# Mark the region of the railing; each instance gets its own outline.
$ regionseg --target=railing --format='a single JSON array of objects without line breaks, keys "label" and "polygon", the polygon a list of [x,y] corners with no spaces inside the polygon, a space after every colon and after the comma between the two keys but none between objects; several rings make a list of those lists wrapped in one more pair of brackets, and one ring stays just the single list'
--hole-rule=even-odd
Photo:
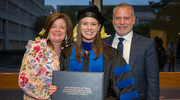
[{"label": "railing", "polygon": [[18,77],[19,73],[0,73],[0,89],[20,89],[19,85],[18,84]]},{"label": "railing", "polygon": [[160,82],[159,80],[160,88],[180,88],[180,72],[160,72],[159,74]]},{"label": "railing", "polygon": [[[160,80],[160,83],[159,81],[160,88],[180,88],[180,79],[179,81],[180,76],[180,72],[160,72],[159,76]],[[18,84],[18,73],[0,73],[0,89],[18,89],[20,88]]]}]

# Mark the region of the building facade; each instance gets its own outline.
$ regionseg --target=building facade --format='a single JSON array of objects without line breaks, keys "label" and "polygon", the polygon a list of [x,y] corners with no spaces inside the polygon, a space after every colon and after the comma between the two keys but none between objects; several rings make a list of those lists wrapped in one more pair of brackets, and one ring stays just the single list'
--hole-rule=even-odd
[{"label": "building facade", "polygon": [[142,24],[146,24],[150,22],[150,20],[151,20],[156,18],[155,14],[151,11],[151,7],[148,5],[134,5],[133,8],[134,8],[135,16],[135,25]]},{"label": "building facade", "polygon": [[[132,5],[134,9],[136,19],[135,21],[135,25],[141,24],[145,24],[150,22],[149,21],[152,19],[155,19],[155,14],[152,13],[151,8],[149,5]],[[57,11],[68,10],[66,9],[73,8],[74,11],[77,15],[78,10],[84,8],[88,7],[90,5],[57,5]],[[115,5],[103,5],[102,10],[103,14],[106,10],[107,9],[111,8],[110,9],[112,10],[111,13],[112,11],[111,16],[113,12],[113,7],[114,9]]]},{"label": "building facade", "polygon": [[36,18],[40,15],[44,15],[44,0],[0,0],[0,50],[9,50],[20,49],[24,49],[27,44],[28,40],[32,39],[32,41],[35,37],[33,30],[33,24]]}]

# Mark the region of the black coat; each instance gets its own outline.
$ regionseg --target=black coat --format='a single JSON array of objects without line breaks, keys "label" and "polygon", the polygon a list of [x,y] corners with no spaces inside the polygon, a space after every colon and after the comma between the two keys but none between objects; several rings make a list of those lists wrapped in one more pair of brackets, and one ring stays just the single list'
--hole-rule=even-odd
[{"label": "black coat", "polygon": [[[105,100],[119,100],[121,94],[122,95],[136,90],[134,84],[130,86],[128,86],[124,88],[120,89],[117,87],[117,83],[123,80],[130,78],[132,78],[131,71],[130,71],[117,75],[114,74],[113,71],[115,68],[120,67],[124,65],[127,65],[126,61],[124,59],[118,51],[118,50],[115,49],[109,46],[103,46],[103,64],[104,78],[105,76],[104,82]],[[60,67],[62,71],[69,71],[70,60],[71,52],[73,46],[72,45],[62,50],[60,58]],[[87,59],[84,59],[85,64],[83,62],[83,69],[88,65],[88,61],[85,61]],[[86,58],[88,56],[87,54]],[[106,57],[104,56],[105,54],[106,56]],[[84,69],[83,71],[85,71]]]}]

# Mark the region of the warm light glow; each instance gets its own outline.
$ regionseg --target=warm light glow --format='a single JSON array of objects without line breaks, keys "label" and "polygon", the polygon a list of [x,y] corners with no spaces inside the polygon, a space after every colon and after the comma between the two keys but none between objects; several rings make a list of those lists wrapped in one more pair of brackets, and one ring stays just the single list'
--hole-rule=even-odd
[{"label": "warm light glow", "polygon": [[53,13],[51,12],[50,12],[51,14]]},{"label": "warm light glow", "polygon": [[180,33],[179,34],[180,36]]}]

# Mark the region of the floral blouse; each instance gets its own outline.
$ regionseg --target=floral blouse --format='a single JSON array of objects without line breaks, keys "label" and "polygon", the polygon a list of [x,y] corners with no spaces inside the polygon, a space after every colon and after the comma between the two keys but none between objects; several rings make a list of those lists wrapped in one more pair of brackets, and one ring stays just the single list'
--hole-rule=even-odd
[{"label": "floral blouse", "polygon": [[18,83],[21,88],[25,93],[23,99],[26,100],[46,99],[50,99],[48,92],[49,83],[52,82],[52,72],[54,71],[58,71],[60,68],[59,58],[58,57],[53,50],[52,50],[47,46],[46,39],[42,39],[40,40],[34,41],[30,40],[27,45],[26,48],[27,49],[24,55],[24,57],[22,61],[22,64],[20,69]]}]

